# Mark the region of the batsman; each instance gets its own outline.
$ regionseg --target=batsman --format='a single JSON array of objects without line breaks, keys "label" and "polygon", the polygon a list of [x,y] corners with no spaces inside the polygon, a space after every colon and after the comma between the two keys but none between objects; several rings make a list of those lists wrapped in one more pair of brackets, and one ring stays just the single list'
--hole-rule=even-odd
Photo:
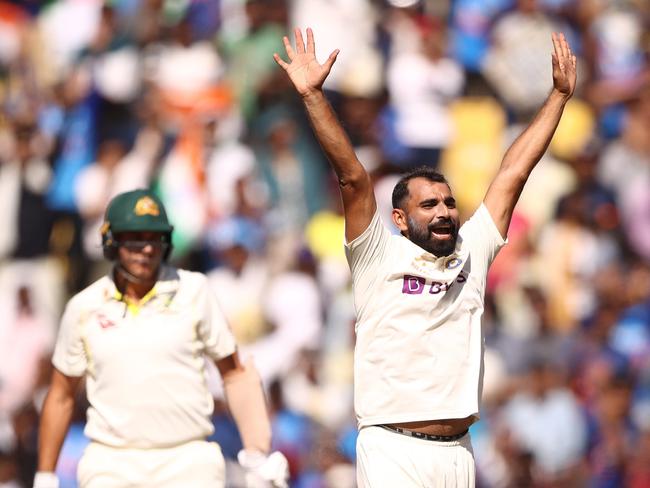
[{"label": "batsman", "polygon": [[206,358],[215,362],[223,380],[227,404],[240,432],[244,447],[237,458],[245,469],[246,485],[250,487],[287,487],[288,462],[280,452],[271,452],[271,429],[260,379],[252,363],[242,364],[233,335],[203,274],[179,269],[167,264],[171,252],[173,230],[161,201],[149,190],[136,190],[116,196],[108,206],[102,231],[103,253],[114,265],[110,273],[71,298],[64,311],[53,357],[54,370],[41,417],[38,450],[38,469],[33,488],[57,488],[59,483],[55,471],[58,457],[71,420],[78,386],[84,377],[89,405],[85,433],[91,441],[79,462],[77,475],[81,488],[140,488],[187,487],[212,488],[225,486],[225,463],[219,445],[205,440],[213,431],[211,416],[214,404],[205,379]]}]

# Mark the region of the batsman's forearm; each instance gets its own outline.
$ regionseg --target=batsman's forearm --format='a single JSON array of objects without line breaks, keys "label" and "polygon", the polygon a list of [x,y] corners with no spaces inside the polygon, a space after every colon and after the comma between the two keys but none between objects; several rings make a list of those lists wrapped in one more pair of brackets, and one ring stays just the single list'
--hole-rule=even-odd
[{"label": "batsman's forearm", "polygon": [[367,174],[357,158],[352,145],[349,139],[337,117],[322,91],[318,90],[302,98],[309,119],[317,139],[336,174],[342,187]]},{"label": "batsman's forearm", "polygon": [[45,400],[40,421],[38,445],[38,471],[54,472],[56,467],[61,448],[68,430],[73,413],[75,404],[74,397],[60,396],[50,391]]},{"label": "batsman's forearm", "polygon": [[517,138],[507,151],[502,162],[502,168],[506,168],[519,174],[522,178],[526,179],[545,152],[556,130],[568,99],[563,95],[553,90],[530,124]]}]

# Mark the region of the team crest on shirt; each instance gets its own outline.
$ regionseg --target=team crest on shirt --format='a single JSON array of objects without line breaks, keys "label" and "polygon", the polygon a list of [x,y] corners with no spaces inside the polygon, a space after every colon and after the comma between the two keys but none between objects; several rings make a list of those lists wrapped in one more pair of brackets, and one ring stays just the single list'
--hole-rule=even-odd
[{"label": "team crest on shirt", "polygon": [[160,213],[159,207],[153,199],[148,196],[144,196],[137,201],[134,209],[134,213],[139,216],[150,215],[154,216],[158,216]]},{"label": "team crest on shirt", "polygon": [[[423,254],[413,259],[412,265],[415,269],[422,273],[426,273],[433,270],[437,268],[436,260],[437,262],[438,258],[430,254]],[[457,256],[452,256],[447,259],[444,264],[445,269],[449,269],[449,270],[457,268],[463,264],[463,259]]]},{"label": "team crest on shirt", "polygon": [[116,324],[105,316],[104,314],[100,313],[99,312],[96,316],[97,320],[99,324],[102,329],[106,329],[114,327]]},{"label": "team crest on shirt", "polygon": [[463,262],[463,260],[458,257],[455,257],[455,256],[448,259],[445,264],[445,268],[448,269],[454,269],[460,266]]}]

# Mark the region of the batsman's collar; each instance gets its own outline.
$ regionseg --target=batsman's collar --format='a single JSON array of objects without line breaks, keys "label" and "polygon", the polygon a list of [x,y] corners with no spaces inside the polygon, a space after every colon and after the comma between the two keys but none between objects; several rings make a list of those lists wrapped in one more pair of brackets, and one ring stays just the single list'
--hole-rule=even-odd
[{"label": "batsman's collar", "polygon": [[[171,266],[163,265],[162,264],[158,279],[151,291],[146,295],[149,299],[155,296],[166,295],[171,296],[175,295],[179,287],[180,281],[177,269]],[[106,297],[122,301],[123,295],[118,289],[113,278],[113,270],[111,270],[107,276],[108,280],[107,286],[105,292]]]}]

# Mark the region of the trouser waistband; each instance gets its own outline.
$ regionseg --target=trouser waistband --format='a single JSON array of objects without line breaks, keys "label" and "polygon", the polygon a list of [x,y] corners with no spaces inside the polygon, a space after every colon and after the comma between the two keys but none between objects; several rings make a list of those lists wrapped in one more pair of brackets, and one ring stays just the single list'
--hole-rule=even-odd
[{"label": "trouser waistband", "polygon": [[411,437],[426,440],[440,442],[452,442],[460,439],[468,433],[468,429],[458,434],[453,435],[449,436],[437,435],[428,434],[410,430],[397,427],[391,425],[381,424],[379,426],[390,431]]}]

